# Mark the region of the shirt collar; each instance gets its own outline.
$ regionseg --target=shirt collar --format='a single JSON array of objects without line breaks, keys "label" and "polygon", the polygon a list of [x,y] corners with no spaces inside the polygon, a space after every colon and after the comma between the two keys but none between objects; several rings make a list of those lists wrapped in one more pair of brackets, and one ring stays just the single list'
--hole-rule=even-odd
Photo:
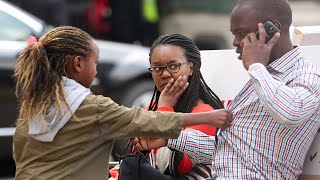
[{"label": "shirt collar", "polygon": [[291,68],[293,64],[297,61],[302,58],[302,55],[300,47],[295,47],[294,49],[288,52],[280,58],[276,60],[270,64],[269,63],[268,67],[273,69],[274,70],[282,73],[286,72],[289,68]]}]

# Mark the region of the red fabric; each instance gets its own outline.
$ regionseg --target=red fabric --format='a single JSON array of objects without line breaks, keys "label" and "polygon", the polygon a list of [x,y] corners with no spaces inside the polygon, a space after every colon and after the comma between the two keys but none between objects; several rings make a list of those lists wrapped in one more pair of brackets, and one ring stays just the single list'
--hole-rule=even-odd
[{"label": "red fabric", "polygon": [[[177,168],[180,175],[184,175],[189,171],[192,169],[192,160],[186,155],[184,155]],[[195,126],[188,126],[184,128],[187,128],[194,129],[202,132],[209,135],[214,136],[215,136],[216,132],[216,127],[211,126],[207,125],[197,125]],[[210,105],[206,104],[201,104],[192,108],[192,113],[205,112],[212,111],[213,109]],[[174,109],[170,107],[162,106],[157,109],[157,111],[175,112],[174,111]],[[155,154],[157,150],[155,148],[154,152]]]},{"label": "red fabric", "polygon": [[174,109],[170,107],[166,106],[160,106],[162,107],[158,107],[157,111],[171,112],[174,112]]},{"label": "red fabric", "polygon": [[192,169],[192,161],[188,156],[184,154],[182,159],[179,164],[177,168],[180,175],[183,176],[189,171]]},{"label": "red fabric", "polygon": [[[207,125],[203,124],[205,125],[188,126],[187,128],[189,128],[197,130],[202,132],[208,135],[215,136],[216,134],[216,127],[211,126]],[[202,104],[197,106],[196,106],[192,109],[192,113],[205,112],[212,111],[213,109],[210,105],[206,104]]]},{"label": "red fabric", "polygon": [[119,172],[119,166],[114,166],[116,167],[111,168],[109,171],[111,177],[117,180],[118,180]]}]

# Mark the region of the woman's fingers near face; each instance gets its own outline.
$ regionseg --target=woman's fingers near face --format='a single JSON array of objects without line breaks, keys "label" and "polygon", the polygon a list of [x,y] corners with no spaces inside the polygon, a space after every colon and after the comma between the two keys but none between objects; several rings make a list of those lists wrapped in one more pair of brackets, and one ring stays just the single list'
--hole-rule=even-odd
[{"label": "woman's fingers near face", "polygon": [[[165,92],[174,96],[179,96],[184,92],[188,85],[187,81],[185,80],[187,79],[185,75],[183,76],[179,76],[175,81],[173,78],[169,81],[164,90],[164,92]],[[182,92],[182,93],[179,92],[183,91]]]},{"label": "woman's fingers near face", "polygon": [[183,87],[179,89],[179,90],[176,94],[176,96],[180,97],[184,92],[187,88],[189,84],[190,83],[186,82]]},{"label": "woman's fingers near face", "polygon": [[170,92],[175,93],[177,89],[177,88],[179,85],[182,79],[182,75],[181,77],[180,75],[174,83],[170,90]]},{"label": "woman's fingers near face", "polygon": [[175,82],[173,78],[171,79],[170,80],[167,85],[166,84],[165,90],[170,91],[170,90]]},{"label": "woman's fingers near face", "polygon": [[177,79],[177,80],[175,84],[175,88],[172,90],[176,93],[177,93],[181,91],[185,86],[187,82],[186,77],[185,75],[181,76]]},{"label": "woman's fingers near face", "polygon": [[179,90],[183,88],[187,82],[185,74],[181,79],[181,81],[179,83]]}]

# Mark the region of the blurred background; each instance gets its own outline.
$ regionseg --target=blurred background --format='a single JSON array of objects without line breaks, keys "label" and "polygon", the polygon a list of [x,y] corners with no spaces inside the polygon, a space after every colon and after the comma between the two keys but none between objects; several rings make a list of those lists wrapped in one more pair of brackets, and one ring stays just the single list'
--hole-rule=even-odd
[{"label": "blurred background", "polygon": [[[15,87],[12,77],[15,66],[15,62],[21,51],[26,45],[26,39],[31,35],[39,37],[55,26],[64,25],[70,25],[78,27],[88,32],[95,38],[100,49],[100,57],[97,69],[97,74],[92,91],[96,94],[101,94],[110,97],[119,104],[127,106],[139,106],[144,107],[149,104],[155,86],[147,69],[149,66],[148,55],[151,44],[159,35],[169,33],[180,33],[192,38],[201,50],[215,50],[232,48],[233,35],[229,32],[229,14],[236,0],[8,0],[0,0],[0,133],[0,179],[10,179],[14,176],[15,166],[12,159],[12,139],[15,129],[15,122],[18,108],[18,104],[14,93]],[[320,25],[320,0],[289,0],[293,13],[293,26],[303,26]],[[119,153],[122,143],[115,144],[114,152]]]},{"label": "blurred background", "polygon": [[[161,34],[177,32],[186,35],[194,40],[200,49],[223,49],[232,47],[232,35],[229,31],[229,14],[236,0],[9,0],[13,3],[38,17],[47,23],[55,26],[60,25],[71,25],[82,28],[87,31],[96,38],[128,43],[136,43],[148,46]],[[294,12],[294,25],[296,26],[320,24],[319,13],[319,0],[289,0]]]}]

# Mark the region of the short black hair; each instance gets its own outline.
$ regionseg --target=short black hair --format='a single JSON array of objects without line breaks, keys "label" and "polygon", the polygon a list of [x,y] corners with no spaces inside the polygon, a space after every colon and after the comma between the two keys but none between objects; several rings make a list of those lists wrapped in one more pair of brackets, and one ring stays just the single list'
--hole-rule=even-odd
[{"label": "short black hair", "polygon": [[243,5],[250,6],[255,12],[255,16],[256,14],[257,18],[262,20],[263,21],[272,20],[276,20],[280,22],[282,26],[282,31],[289,31],[289,28],[292,22],[292,11],[290,6],[287,1],[288,0],[238,0],[237,2],[237,6],[241,6]]}]

